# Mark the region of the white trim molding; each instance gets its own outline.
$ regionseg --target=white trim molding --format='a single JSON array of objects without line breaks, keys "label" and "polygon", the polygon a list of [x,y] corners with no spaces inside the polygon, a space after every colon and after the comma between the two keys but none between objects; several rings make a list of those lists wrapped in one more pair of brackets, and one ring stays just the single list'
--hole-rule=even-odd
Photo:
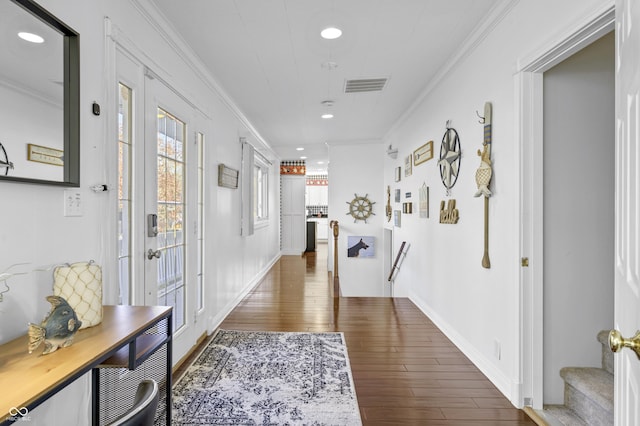
[{"label": "white trim molding", "polygon": [[615,4],[610,0],[605,3],[601,9],[586,17],[581,20],[574,25],[569,27],[565,32],[554,37],[550,41],[534,51],[524,56],[517,61],[516,72],[544,72],[580,50],[591,43],[614,29],[615,21]]},{"label": "white trim molding", "polygon": [[410,295],[409,299],[449,338],[456,347],[468,357],[471,361],[497,388],[497,389],[515,405],[512,396],[514,391],[518,392],[519,384],[511,382],[509,378],[502,372],[470,342],[459,333],[451,325],[414,295]]},{"label": "white trim molding", "polygon": [[467,38],[462,43],[460,47],[450,58],[433,78],[429,81],[427,85],[403,114],[396,121],[386,133],[382,139],[386,141],[393,134],[395,130],[411,116],[416,109],[440,83],[458,64],[474,51],[477,47],[511,11],[521,0],[501,0],[495,5],[480,22]]},{"label": "white trim molding", "polygon": [[143,18],[147,21],[162,38],[184,62],[188,66],[189,66],[202,82],[210,88],[229,109],[235,116],[250,132],[264,149],[269,152],[274,158],[278,158],[277,154],[270,145],[261,135],[211,73],[197,57],[193,52],[193,49],[175,31],[171,30],[172,26],[158,10],[156,6],[150,0],[138,0],[131,3],[140,13]]},{"label": "white trim molding", "polygon": [[520,308],[519,327],[519,377],[517,381],[521,382],[521,389],[516,406],[528,405],[537,410],[543,408],[543,214],[543,73],[614,29],[615,23],[615,6],[612,0],[608,0],[600,8],[578,20],[572,25],[517,61],[517,71],[515,75],[517,120],[515,127],[519,153],[520,182],[519,221],[520,257],[530,259],[529,267],[521,267],[517,302]]}]

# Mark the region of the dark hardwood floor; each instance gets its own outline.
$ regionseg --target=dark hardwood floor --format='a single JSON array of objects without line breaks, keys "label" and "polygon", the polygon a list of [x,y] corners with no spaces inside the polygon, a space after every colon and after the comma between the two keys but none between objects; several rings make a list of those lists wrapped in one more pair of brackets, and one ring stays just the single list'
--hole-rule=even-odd
[{"label": "dark hardwood floor", "polygon": [[317,252],[302,256],[283,256],[263,280],[228,316],[219,327],[225,329],[280,331],[339,331],[345,334],[363,425],[536,425],[524,412],[515,408],[495,387],[410,300],[403,298],[333,298],[327,272],[326,245],[320,244]]}]

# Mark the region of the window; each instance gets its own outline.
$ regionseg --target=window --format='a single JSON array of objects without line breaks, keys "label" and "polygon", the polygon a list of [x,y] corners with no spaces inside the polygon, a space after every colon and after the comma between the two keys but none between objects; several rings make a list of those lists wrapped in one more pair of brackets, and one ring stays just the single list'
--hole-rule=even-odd
[{"label": "window", "polygon": [[119,277],[119,304],[127,305],[131,303],[131,266],[132,262],[131,243],[131,213],[132,209],[131,188],[131,183],[132,131],[131,125],[132,121],[132,90],[123,84],[119,84],[118,136],[118,236],[118,259]]},{"label": "window", "polygon": [[268,177],[269,171],[268,164],[257,155],[256,155],[254,160],[253,181],[253,214],[255,223],[266,222],[269,217],[269,211],[268,198],[269,192]]},{"label": "window", "polygon": [[242,148],[242,176],[241,181],[242,195],[242,209],[241,236],[249,236],[253,234],[256,227],[266,227],[269,223],[269,178],[271,163],[262,155],[255,150],[254,147],[243,138],[241,138]]},{"label": "window", "polygon": [[197,229],[198,260],[197,258],[197,293],[196,306],[198,312],[204,308],[204,253],[205,249],[204,238],[205,225],[204,221],[205,215],[204,208],[205,184],[204,180],[205,176],[204,157],[204,134],[198,132],[196,141],[197,145],[198,163],[198,182],[197,180],[198,190],[197,198],[198,204]]}]

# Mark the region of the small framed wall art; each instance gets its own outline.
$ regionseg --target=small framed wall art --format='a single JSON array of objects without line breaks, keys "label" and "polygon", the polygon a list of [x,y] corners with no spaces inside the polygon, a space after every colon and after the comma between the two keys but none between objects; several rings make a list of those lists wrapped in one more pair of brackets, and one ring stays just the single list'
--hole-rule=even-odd
[{"label": "small framed wall art", "polygon": [[410,154],[405,158],[405,177],[411,176],[412,174],[412,168],[413,156],[414,155]]},{"label": "small framed wall art", "polygon": [[434,151],[433,150],[433,140],[431,140],[414,151],[413,155],[414,165],[418,165],[429,160],[433,158]]},{"label": "small framed wall art", "polygon": [[375,237],[371,236],[348,236],[348,257],[372,258],[375,257]]},{"label": "small framed wall art", "polygon": [[400,228],[401,226],[401,214],[402,214],[400,210],[394,210],[394,226]]},{"label": "small framed wall art", "polygon": [[419,218],[429,218],[429,188],[424,182],[419,191]]},{"label": "small framed wall art", "polygon": [[53,165],[60,166],[64,166],[64,151],[56,149],[33,144],[27,144],[27,160],[30,161]]},{"label": "small framed wall art", "polygon": [[400,182],[401,180],[401,175],[402,169],[399,165],[395,170],[395,182]]}]

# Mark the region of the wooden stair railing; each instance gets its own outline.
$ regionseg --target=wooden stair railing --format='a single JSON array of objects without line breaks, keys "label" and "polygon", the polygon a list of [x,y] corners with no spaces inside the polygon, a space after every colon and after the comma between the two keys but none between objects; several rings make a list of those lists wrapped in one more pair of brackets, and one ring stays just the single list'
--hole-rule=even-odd
[{"label": "wooden stair railing", "polygon": [[399,270],[402,262],[406,256],[408,249],[409,251],[410,244],[407,244],[406,241],[403,241],[400,246],[399,250],[392,267],[387,281],[391,282]]},{"label": "wooden stair railing", "polygon": [[400,246],[399,250],[392,267],[389,274],[388,281],[390,283],[390,287],[391,297],[394,297],[394,291],[395,277],[399,271],[402,263],[407,254],[408,249],[409,251],[410,244],[403,241]]},{"label": "wooden stair railing", "polygon": [[334,286],[333,290],[334,298],[341,295],[339,280],[338,265],[338,246],[339,228],[339,224],[337,220],[331,220],[329,225],[333,232],[334,241],[333,252],[333,282]]}]

